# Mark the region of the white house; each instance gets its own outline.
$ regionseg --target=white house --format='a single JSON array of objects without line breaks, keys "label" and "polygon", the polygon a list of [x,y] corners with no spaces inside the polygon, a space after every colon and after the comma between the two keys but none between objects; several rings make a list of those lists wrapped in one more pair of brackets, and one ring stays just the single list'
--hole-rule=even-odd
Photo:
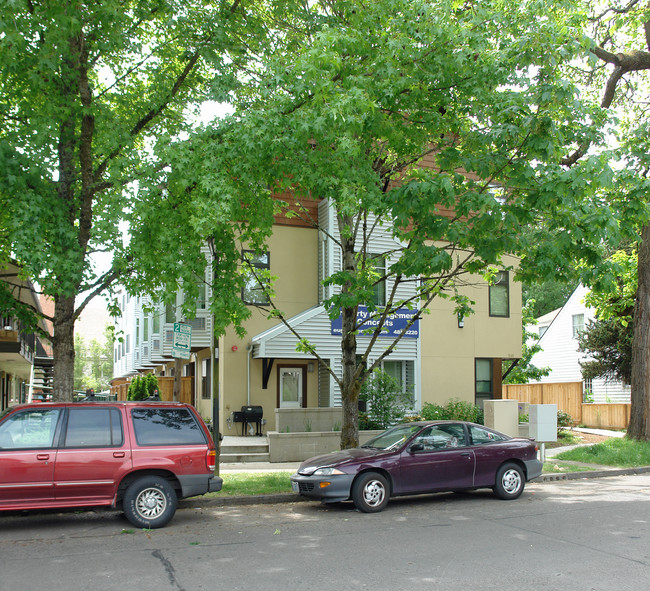
[{"label": "white house", "polygon": [[580,285],[569,298],[563,307],[539,318],[537,325],[528,327],[528,331],[539,334],[539,344],[543,349],[532,358],[531,363],[538,367],[549,367],[553,370],[549,375],[541,379],[536,383],[555,383],[584,381],[584,390],[591,393],[595,402],[630,402],[630,386],[617,381],[610,381],[602,379],[583,380],[581,371],[580,362],[588,359],[587,355],[578,351],[577,333],[585,328],[589,321],[595,319],[595,310],[585,305],[584,300],[589,291],[586,287]]}]

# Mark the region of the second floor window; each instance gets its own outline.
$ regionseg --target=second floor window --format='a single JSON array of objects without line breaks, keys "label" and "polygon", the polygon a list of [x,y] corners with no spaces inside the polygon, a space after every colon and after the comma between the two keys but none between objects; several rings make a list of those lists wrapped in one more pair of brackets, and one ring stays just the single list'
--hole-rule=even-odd
[{"label": "second floor window", "polygon": [[242,252],[243,265],[242,270],[245,282],[242,292],[242,299],[246,304],[259,305],[269,304],[268,292],[264,289],[268,284],[270,265],[270,257],[268,252],[264,253],[258,253],[246,250]]},{"label": "second floor window", "polygon": [[386,282],[384,278],[386,273],[386,261],[384,257],[380,255],[377,255],[372,257],[369,261],[376,273],[378,281],[373,285],[373,302],[375,306],[380,307],[386,306]]},{"label": "second floor window", "polygon": [[495,317],[509,317],[509,285],[508,272],[502,271],[495,275],[494,283],[489,286],[489,315]]}]

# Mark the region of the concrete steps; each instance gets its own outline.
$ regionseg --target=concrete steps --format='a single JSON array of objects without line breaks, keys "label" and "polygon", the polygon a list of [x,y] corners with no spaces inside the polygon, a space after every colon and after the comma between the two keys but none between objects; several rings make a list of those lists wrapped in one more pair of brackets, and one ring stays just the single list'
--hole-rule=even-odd
[{"label": "concrete steps", "polygon": [[265,436],[237,437],[225,436],[221,443],[220,450],[220,463],[239,463],[262,462],[269,462],[269,447],[267,438]]}]

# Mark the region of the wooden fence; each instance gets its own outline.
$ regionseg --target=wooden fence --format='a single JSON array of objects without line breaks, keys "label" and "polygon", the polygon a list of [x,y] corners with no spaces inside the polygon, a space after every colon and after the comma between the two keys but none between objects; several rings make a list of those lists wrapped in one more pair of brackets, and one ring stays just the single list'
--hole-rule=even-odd
[{"label": "wooden fence", "polygon": [[[173,387],[174,377],[157,377],[160,400],[169,401],[173,401]],[[181,385],[180,402],[194,404],[193,396],[194,388],[194,378],[191,376],[181,377]],[[118,400],[126,400],[129,382],[126,378],[118,383],[114,382],[111,387],[111,394],[115,394]]]},{"label": "wooden fence", "polygon": [[599,404],[583,403],[583,387],[582,382],[568,382],[563,383],[528,384],[518,385],[503,385],[503,398],[533,404],[556,404],[558,409],[567,413],[571,416],[575,424],[583,424],[589,427],[623,429],[628,428],[630,415],[630,404],[623,403],[605,404]]},{"label": "wooden fence", "polygon": [[604,403],[600,404],[582,404],[582,418],[581,422],[591,427],[600,428],[627,429],[629,425],[630,417],[631,404],[625,403],[615,403],[607,404]]}]

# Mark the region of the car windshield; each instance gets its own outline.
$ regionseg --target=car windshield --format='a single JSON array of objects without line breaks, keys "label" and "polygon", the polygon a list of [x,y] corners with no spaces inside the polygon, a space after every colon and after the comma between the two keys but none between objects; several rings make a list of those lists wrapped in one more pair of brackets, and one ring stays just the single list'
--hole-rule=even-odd
[{"label": "car windshield", "polygon": [[397,447],[408,440],[411,436],[421,429],[422,425],[412,424],[403,424],[390,429],[373,438],[360,447],[365,448],[370,448],[388,450]]}]

